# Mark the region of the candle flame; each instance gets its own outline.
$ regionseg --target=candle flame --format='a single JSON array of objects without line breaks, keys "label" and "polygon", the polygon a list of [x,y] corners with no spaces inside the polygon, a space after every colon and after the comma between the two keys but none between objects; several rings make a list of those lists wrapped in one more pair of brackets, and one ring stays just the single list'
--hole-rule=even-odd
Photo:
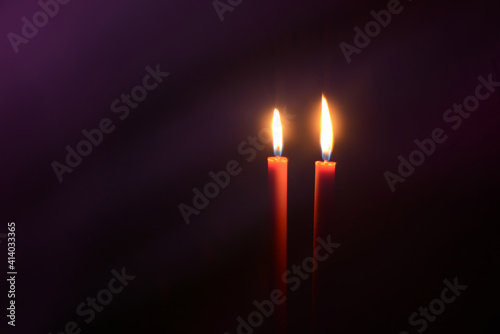
[{"label": "candle flame", "polygon": [[320,138],[322,153],[323,160],[328,161],[330,158],[333,148],[334,141],[333,134],[332,124],[329,110],[327,102],[323,94],[322,99],[322,107],[321,130],[321,136]]},{"label": "candle flame", "polygon": [[272,125],[273,135],[273,144],[274,152],[275,156],[280,157],[282,153],[283,148],[283,144],[282,127],[279,111],[276,109],[274,109],[274,113]]}]

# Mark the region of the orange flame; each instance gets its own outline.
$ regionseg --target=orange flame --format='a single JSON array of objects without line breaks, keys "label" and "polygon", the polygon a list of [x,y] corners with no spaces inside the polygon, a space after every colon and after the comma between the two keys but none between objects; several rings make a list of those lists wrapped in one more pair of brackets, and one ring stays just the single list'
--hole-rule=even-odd
[{"label": "orange flame", "polygon": [[334,141],[332,125],[330,114],[327,102],[323,94],[322,99],[322,106],[321,129],[321,133],[320,140],[323,160],[328,161],[330,158],[333,149]]},{"label": "orange flame", "polygon": [[283,143],[282,126],[280,117],[279,112],[276,108],[274,111],[274,113],[272,126],[273,134],[273,147],[275,156],[279,157],[282,153],[283,147]]}]

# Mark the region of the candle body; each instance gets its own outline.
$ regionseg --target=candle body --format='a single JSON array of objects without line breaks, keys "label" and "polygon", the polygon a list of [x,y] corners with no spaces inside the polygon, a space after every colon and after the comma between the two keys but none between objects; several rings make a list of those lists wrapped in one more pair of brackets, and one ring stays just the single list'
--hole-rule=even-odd
[{"label": "candle body", "polygon": [[[268,164],[269,193],[271,212],[271,219],[273,224],[273,228],[275,251],[275,263],[274,267],[276,288],[280,289],[286,297],[286,284],[282,279],[282,275],[287,271],[287,177],[288,159],[284,157],[268,157]],[[277,317],[280,333],[286,332],[286,302],[277,308]]]},{"label": "candle body", "polygon": [[328,230],[325,222],[332,219],[333,208],[335,173],[336,163],[334,162],[330,162],[316,161],[315,166],[315,183],[314,206],[314,248],[316,245],[316,238]]},{"label": "candle body", "polygon": [[[315,183],[314,204],[313,247],[313,254],[314,256],[317,245],[317,238],[321,236],[324,240],[331,231],[332,227],[329,223],[333,218],[333,210],[334,188],[336,162],[320,161],[315,161]],[[314,271],[312,274],[312,307],[313,325],[312,332],[317,333],[317,316],[316,312],[318,283],[318,272]]]}]

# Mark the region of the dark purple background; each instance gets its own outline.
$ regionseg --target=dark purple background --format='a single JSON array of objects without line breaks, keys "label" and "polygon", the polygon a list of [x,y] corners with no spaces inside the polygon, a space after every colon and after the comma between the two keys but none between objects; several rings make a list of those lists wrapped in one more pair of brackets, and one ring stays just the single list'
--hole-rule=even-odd
[{"label": "dark purple background", "polygon": [[[404,10],[348,65],[338,45],[342,41],[353,44],[354,28],[371,20],[370,11],[385,9],[387,1],[244,1],[220,21],[210,1],[84,1],[72,0],[16,55],[6,36],[0,44],[1,75],[0,79],[1,233],[6,233],[9,220],[17,224],[17,327],[2,325],[10,333],[59,333],[68,321],[78,321],[83,333],[236,333],[237,316],[246,317],[254,308],[251,301],[267,299],[272,288],[270,224],[267,220],[267,156],[272,155],[270,144],[250,163],[238,151],[239,144],[268,125],[275,105],[296,116],[285,128],[284,156],[289,157],[289,264],[300,263],[310,252],[312,232],[314,161],[321,158],[318,142],[319,103],[322,91],[333,106],[336,140],[332,160],[337,162],[336,199],[330,229],[341,247],[320,267],[320,333],[397,333],[416,329],[408,324],[408,316],[440,295],[444,279],[457,280],[469,287],[424,333],[498,333],[500,311],[498,281],[498,218],[500,89],[455,131],[441,119],[445,110],[474,92],[478,76],[492,74],[500,81],[500,10],[496,1],[403,1]],[[400,153],[406,158],[414,148],[413,140],[427,138],[436,126],[445,129],[448,139],[392,194],[382,174],[386,171],[396,172]],[[50,163],[64,161],[66,144],[74,147],[83,138],[81,130],[95,128],[103,117],[112,119],[117,128],[59,184]],[[208,172],[221,170],[233,158],[241,164],[242,172],[186,226],[177,206],[181,203],[191,204],[194,187],[201,188],[210,180]],[[158,65],[171,75],[123,122],[110,110],[111,102],[143,81],[145,67]],[[89,326],[75,312],[76,306],[108,285],[112,269],[124,268],[136,277]],[[297,292],[289,293],[289,333],[310,333],[310,279]],[[36,2],[7,0],[0,3],[0,33],[20,33],[23,16],[31,17],[39,8]],[[2,272],[7,272],[6,239],[0,243]],[[269,319],[254,333],[276,333]],[[7,308],[7,286],[2,278],[1,306]]]}]

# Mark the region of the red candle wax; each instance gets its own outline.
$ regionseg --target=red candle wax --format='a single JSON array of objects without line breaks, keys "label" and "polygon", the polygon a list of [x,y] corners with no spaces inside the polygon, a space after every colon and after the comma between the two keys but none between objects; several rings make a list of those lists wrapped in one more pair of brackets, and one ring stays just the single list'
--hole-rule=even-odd
[{"label": "red candle wax", "polygon": [[281,290],[286,294],[286,285],[281,278],[282,274],[286,272],[287,260],[287,175],[288,159],[285,157],[268,157],[268,164],[269,192],[271,208],[271,215],[273,223],[275,250],[275,261],[276,283]]},{"label": "red candle wax", "polygon": [[[318,237],[326,238],[327,233],[330,228],[328,224],[332,219],[333,207],[334,191],[335,171],[336,163],[327,161],[315,161],[315,186],[314,201],[313,254],[315,254],[314,250],[318,247],[317,242]],[[312,274],[312,298],[313,333],[316,333],[317,320],[317,316],[316,308],[317,304],[318,282],[318,272],[314,271]]]},{"label": "red candle wax", "polygon": [[327,237],[320,233],[325,229],[321,229],[328,221],[332,219],[333,207],[335,174],[336,162],[322,161],[315,161],[315,183],[314,206],[314,249],[316,246],[316,238],[319,236]]}]

